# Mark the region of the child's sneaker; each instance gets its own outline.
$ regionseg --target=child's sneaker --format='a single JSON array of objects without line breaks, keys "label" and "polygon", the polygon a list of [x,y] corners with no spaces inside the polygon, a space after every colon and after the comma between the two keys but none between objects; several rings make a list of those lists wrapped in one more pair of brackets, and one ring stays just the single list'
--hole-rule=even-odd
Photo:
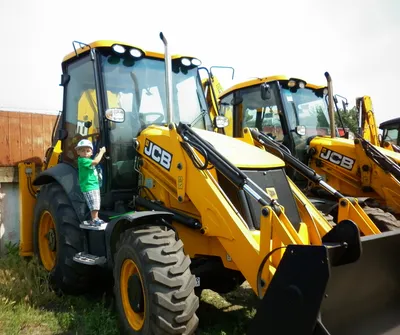
[{"label": "child's sneaker", "polygon": [[90,221],[92,222],[91,225],[96,226],[98,226],[96,227],[103,225],[101,224],[105,224],[105,223],[104,221],[100,219],[98,219]]}]

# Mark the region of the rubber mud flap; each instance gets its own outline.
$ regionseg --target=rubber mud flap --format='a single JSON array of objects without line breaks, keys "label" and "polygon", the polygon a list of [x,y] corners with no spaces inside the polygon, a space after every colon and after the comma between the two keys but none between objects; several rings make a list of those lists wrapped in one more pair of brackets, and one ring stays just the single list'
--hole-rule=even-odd
[{"label": "rubber mud flap", "polygon": [[361,238],[362,254],[359,260],[353,263],[330,268],[331,272],[326,292],[327,296],[323,300],[321,308],[321,321],[331,335],[347,335],[351,334],[374,335],[391,335],[400,334],[400,231],[393,231]]},{"label": "rubber mud flap", "polygon": [[281,261],[270,283],[266,292],[257,309],[257,312],[250,325],[247,335],[259,335],[263,334],[274,335],[309,335],[313,334],[317,321],[320,308],[329,278],[329,269],[328,252],[326,246],[296,245],[288,245]]}]

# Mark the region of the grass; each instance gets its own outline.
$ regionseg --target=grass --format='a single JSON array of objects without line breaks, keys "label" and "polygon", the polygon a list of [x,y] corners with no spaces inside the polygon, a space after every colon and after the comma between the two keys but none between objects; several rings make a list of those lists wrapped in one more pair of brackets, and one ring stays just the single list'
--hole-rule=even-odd
[{"label": "grass", "polygon": [[[94,334],[109,335],[118,335],[117,317],[110,304],[110,297],[105,294],[86,296],[58,296],[48,287],[47,274],[37,263],[34,259],[28,261],[18,256],[18,248],[14,245],[8,244],[6,256],[0,258],[0,335],[24,334],[28,335],[90,335]],[[202,290],[201,301],[197,314],[201,320],[197,334],[202,335],[232,335],[245,334],[248,323],[254,315],[256,299],[251,289],[245,283],[235,291],[222,296],[210,290]]]},{"label": "grass", "polygon": [[222,295],[222,296],[210,290],[203,290],[201,297],[201,303],[197,314],[200,319],[199,334],[206,335],[237,335],[245,334],[249,322],[255,314],[256,297],[250,287],[244,283],[241,287],[230,293]]}]

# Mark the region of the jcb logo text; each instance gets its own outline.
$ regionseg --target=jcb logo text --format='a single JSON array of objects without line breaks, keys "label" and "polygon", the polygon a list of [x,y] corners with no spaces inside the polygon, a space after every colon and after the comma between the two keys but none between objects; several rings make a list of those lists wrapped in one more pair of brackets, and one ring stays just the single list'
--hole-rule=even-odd
[{"label": "jcb logo text", "polygon": [[355,162],[352,158],[348,157],[336,152],[326,148],[322,148],[320,155],[320,158],[327,160],[332,163],[348,170],[352,170],[353,167]]},{"label": "jcb logo text", "polygon": [[156,162],[169,171],[171,166],[172,158],[172,154],[171,154],[154,143],[148,140],[147,139],[145,143],[144,154],[149,157]]}]

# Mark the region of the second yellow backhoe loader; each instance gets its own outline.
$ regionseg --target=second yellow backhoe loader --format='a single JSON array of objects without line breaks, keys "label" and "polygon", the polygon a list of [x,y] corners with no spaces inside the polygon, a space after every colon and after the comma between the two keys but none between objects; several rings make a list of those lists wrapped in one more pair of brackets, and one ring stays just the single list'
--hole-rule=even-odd
[{"label": "second yellow backhoe loader", "polygon": [[[210,288],[218,292],[228,292],[246,279],[260,300],[256,315],[247,331],[248,335],[264,334],[339,335],[354,334],[377,335],[400,327],[396,312],[400,305],[399,233],[391,232],[361,237],[357,225],[346,217],[333,228],[308,199],[286,176],[284,162],[270,153],[242,141],[212,131],[216,125],[209,117],[198,71],[199,60],[193,57],[170,56],[165,35],[159,34],[165,46],[165,54],[150,52],[129,44],[113,41],[98,41],[88,44],[74,42],[74,51],[63,59],[61,83],[64,89],[63,108],[43,170],[36,177],[34,163],[20,163],[21,256],[37,256],[49,274],[53,287],[64,292],[78,293],[87,290],[99,274],[112,274],[117,312],[122,334],[194,334],[198,325],[196,313],[199,303],[194,288]],[[83,138],[92,140],[96,152],[101,145],[107,148],[106,158],[100,163],[102,177],[100,218],[107,222],[98,228],[84,224],[90,213],[79,187],[75,146]]]},{"label": "second yellow backhoe loader", "polygon": [[[393,215],[400,215],[400,170],[398,166],[400,157],[397,153],[374,146],[359,136],[355,139],[340,138],[335,127],[333,109],[329,110],[325,98],[329,96],[327,87],[312,85],[300,79],[277,76],[252,80],[238,84],[227,90],[220,95],[219,115],[226,115],[230,119],[232,126],[224,132],[230,136],[243,138],[245,128],[254,128],[283,145],[295,157],[315,171],[326,183],[344,195],[356,198],[380,230],[395,229],[399,227],[399,222]],[[320,185],[311,182],[295,169],[289,169],[289,176],[304,190],[313,193],[322,211],[328,215],[332,209],[329,205],[330,194],[321,189]],[[333,215],[337,215],[334,210]]]}]

